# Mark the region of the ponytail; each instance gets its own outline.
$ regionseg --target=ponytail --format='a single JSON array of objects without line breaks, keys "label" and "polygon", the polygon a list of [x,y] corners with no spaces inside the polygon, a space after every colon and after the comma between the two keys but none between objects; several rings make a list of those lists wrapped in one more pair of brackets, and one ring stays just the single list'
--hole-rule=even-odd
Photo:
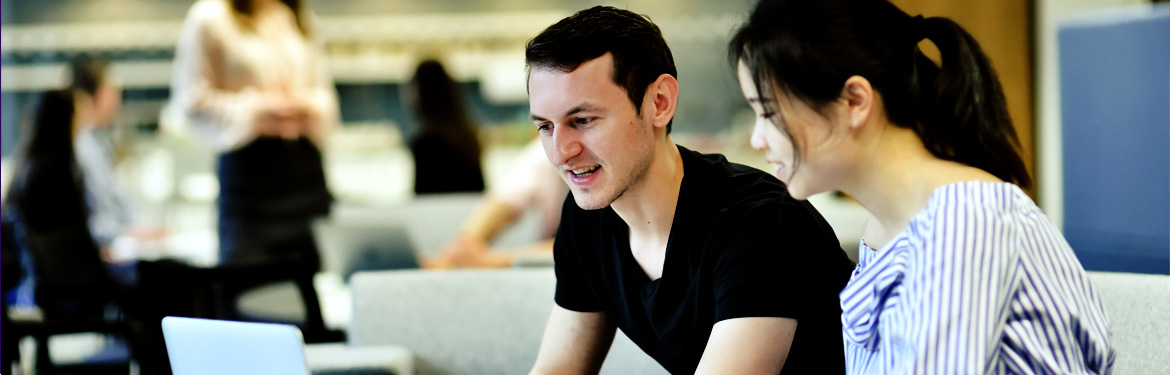
[{"label": "ponytail", "polygon": [[[990,62],[972,37],[953,21],[939,17],[911,17],[886,0],[761,0],[746,22],[734,35],[729,50],[732,64],[746,62],[759,89],[766,82],[770,89],[781,90],[819,110],[838,99],[845,82],[851,76],[864,76],[883,97],[886,116],[895,126],[912,129],[935,157],[972,166],[1028,189],[1033,185],[1019,154],[1019,142],[1009,116],[1002,89]],[[936,65],[916,47],[924,38],[932,41],[942,53],[941,65]],[[795,145],[797,158],[799,164],[799,145]]]},{"label": "ponytail", "polygon": [[922,19],[920,15],[912,19],[911,27],[919,26],[923,36],[933,42],[941,53],[941,64],[937,66],[919,52],[915,59],[914,70],[919,87],[912,88],[919,125],[918,135],[926,146],[936,157],[961,163],[984,170],[1003,180],[1013,182],[1025,189],[1030,189],[1032,181],[1018,152],[1020,145],[1008,111],[1003,91],[992,65],[973,37],[952,20],[940,17]]}]

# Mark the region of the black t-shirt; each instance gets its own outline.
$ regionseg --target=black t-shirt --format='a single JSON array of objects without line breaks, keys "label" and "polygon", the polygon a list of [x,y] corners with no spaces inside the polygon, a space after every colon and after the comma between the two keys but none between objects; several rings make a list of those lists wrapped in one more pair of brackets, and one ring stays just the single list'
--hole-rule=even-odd
[{"label": "black t-shirt", "polygon": [[583,312],[603,311],[632,340],[673,374],[689,374],[695,371],[716,322],[741,317],[781,317],[797,319],[797,329],[782,374],[822,374],[845,373],[838,293],[848,280],[853,265],[844,254],[830,226],[809,203],[790,198],[783,183],[762,171],[727,161],[722,155],[705,155],[679,147],[685,169],[661,277],[651,281],[634,259],[628,242],[628,226],[610,207],[588,211],[578,208],[571,194],[566,201],[554,248],[557,282],[555,302],[565,309]]}]

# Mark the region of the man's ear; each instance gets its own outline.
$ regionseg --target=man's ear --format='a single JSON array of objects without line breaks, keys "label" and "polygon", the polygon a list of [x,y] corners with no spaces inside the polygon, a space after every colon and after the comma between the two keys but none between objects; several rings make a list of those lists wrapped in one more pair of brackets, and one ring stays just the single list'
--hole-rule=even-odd
[{"label": "man's ear", "polygon": [[644,107],[648,104],[653,106],[647,108],[653,117],[653,125],[656,127],[665,127],[669,124],[675,113],[677,107],[678,93],[678,82],[674,77],[668,74],[662,74],[648,88],[645,96],[642,102]]},{"label": "man's ear", "polygon": [[858,129],[869,121],[870,117],[875,113],[874,106],[876,102],[875,93],[869,81],[863,77],[854,75],[847,79],[841,93],[841,98],[845,104],[847,113],[849,117],[849,129]]}]

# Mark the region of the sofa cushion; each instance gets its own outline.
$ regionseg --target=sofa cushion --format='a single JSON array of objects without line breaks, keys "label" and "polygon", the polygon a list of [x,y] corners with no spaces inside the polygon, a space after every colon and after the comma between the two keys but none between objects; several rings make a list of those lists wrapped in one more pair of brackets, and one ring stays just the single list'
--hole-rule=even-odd
[{"label": "sofa cushion", "polygon": [[[527,373],[535,361],[545,326],[554,304],[553,297],[556,279],[551,268],[525,269],[442,271],[394,271],[362,272],[355,274],[351,282],[354,299],[353,319],[349,331],[349,342],[355,346],[384,345],[400,345],[414,352],[418,374],[512,374]],[[664,374],[665,370],[619,332],[603,369],[602,374]]]},{"label": "sofa cushion", "polygon": [[1109,315],[1117,358],[1113,369],[1115,374],[1170,374],[1170,276],[1126,273],[1098,272],[1088,272],[1089,276],[1101,298]]}]

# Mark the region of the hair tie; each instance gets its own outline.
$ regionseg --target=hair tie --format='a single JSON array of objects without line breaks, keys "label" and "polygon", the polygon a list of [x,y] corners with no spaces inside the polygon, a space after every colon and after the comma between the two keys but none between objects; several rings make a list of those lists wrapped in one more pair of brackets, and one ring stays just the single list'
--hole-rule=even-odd
[{"label": "hair tie", "polygon": [[925,31],[925,18],[921,15],[915,15],[910,21],[908,29],[908,33],[912,39],[914,43],[916,43],[922,40],[927,38]]}]

